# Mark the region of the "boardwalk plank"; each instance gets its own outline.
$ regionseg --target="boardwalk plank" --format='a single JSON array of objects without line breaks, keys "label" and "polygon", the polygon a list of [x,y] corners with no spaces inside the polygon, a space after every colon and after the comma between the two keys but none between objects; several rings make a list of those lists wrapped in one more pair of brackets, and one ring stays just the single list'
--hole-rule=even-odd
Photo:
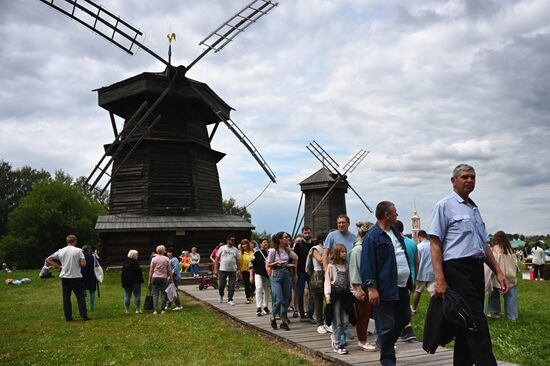
[{"label": "boardwalk plank", "polygon": [[[230,306],[227,302],[219,303],[218,290],[208,289],[200,291],[196,285],[179,286],[184,293],[193,298],[228,316],[238,322],[255,330],[302,348],[328,361],[341,365],[366,366],[379,365],[379,352],[365,352],[358,348],[356,338],[348,342],[349,355],[339,355],[333,352],[330,343],[330,334],[317,334],[315,325],[307,323],[301,323],[298,318],[290,318],[290,332],[281,329],[273,330],[270,325],[269,316],[258,317],[255,312],[256,304],[246,304],[242,291],[236,291],[234,296],[235,306]],[[407,366],[417,365],[436,366],[452,365],[453,353],[450,349],[439,347],[435,354],[428,354],[423,350],[420,342],[397,342],[397,364]],[[502,366],[518,366],[508,363],[499,361],[498,364]],[[350,332],[355,336],[355,327],[349,327]]]}]

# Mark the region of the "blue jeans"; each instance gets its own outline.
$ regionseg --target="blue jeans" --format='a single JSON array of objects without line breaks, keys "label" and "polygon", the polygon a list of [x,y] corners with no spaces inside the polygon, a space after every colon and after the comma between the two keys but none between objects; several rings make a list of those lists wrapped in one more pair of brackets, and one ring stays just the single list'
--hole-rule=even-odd
[{"label": "blue jeans", "polygon": [[[511,320],[516,320],[518,317],[518,315],[517,286],[512,286],[509,290],[504,296],[504,308],[506,317]],[[491,313],[500,314],[500,289],[496,288],[493,288],[493,291],[489,294],[488,301],[489,312]]]},{"label": "blue jeans", "polygon": [[126,310],[128,310],[132,293],[134,294],[134,301],[136,308],[136,310],[140,308],[141,287],[141,283],[136,283],[131,287],[125,287],[124,290],[124,305]]},{"label": "blue jeans", "polygon": [[[298,272],[298,279],[296,285],[296,293],[298,305],[298,309],[301,317],[304,317],[305,313],[304,304],[304,298],[305,286],[307,281],[307,277],[306,273]],[[314,303],[313,294],[310,294],[308,301],[308,305],[307,314],[309,317],[313,317],[314,307]]]},{"label": "blue jeans", "polygon": [[332,342],[338,345],[340,345],[342,341],[346,341],[345,332],[347,329],[349,321],[349,315],[344,309],[343,303],[343,299],[337,299],[333,304],[333,314],[332,327],[333,331],[331,337]]},{"label": "blue jeans", "polygon": [[271,282],[274,305],[272,310],[273,316],[278,315],[283,319],[287,319],[288,308],[290,299],[291,291],[291,280],[290,275],[288,270],[284,269],[276,269],[272,271]]},{"label": "blue jeans", "polygon": [[199,265],[197,264],[192,264],[190,265],[191,273],[194,275],[199,275]]},{"label": "blue jeans", "polygon": [[380,305],[374,305],[374,316],[380,351],[380,361],[382,365],[396,365],[396,358],[394,346],[402,331],[406,325],[410,322],[411,316],[409,301],[409,293],[407,288],[398,288],[399,294],[399,300],[389,301],[380,301]]}]

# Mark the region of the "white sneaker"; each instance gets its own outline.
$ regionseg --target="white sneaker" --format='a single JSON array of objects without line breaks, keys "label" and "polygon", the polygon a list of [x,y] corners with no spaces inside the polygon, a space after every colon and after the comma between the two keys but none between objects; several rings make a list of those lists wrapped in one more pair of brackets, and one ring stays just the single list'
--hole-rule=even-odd
[{"label": "white sneaker", "polygon": [[317,327],[317,332],[320,334],[325,334],[327,333],[327,329],[326,329],[325,325],[321,325]]},{"label": "white sneaker", "polygon": [[162,309],[161,314],[164,314],[166,312],[163,310]]},{"label": "white sneaker", "polygon": [[326,326],[325,324],[325,329],[328,331],[326,332],[333,333],[333,329],[331,324],[331,326]]},{"label": "white sneaker", "polygon": [[370,343],[366,343],[358,342],[358,345],[361,350],[368,352],[377,352],[378,350],[378,348],[374,345]]},{"label": "white sneaker", "polygon": [[223,303],[223,296],[220,296],[219,299],[219,303]]},{"label": "white sneaker", "polygon": [[228,303],[230,306],[234,306],[236,304],[231,300],[229,300]]},{"label": "white sneaker", "polygon": [[349,353],[347,349],[342,346],[340,346],[337,351],[337,353],[342,355],[347,354]]},{"label": "white sneaker", "polygon": [[155,311],[154,310],[153,315],[157,315],[157,311]]},{"label": "white sneaker", "polygon": [[180,306],[176,307],[172,310],[174,311],[178,311],[182,309],[182,307]]}]

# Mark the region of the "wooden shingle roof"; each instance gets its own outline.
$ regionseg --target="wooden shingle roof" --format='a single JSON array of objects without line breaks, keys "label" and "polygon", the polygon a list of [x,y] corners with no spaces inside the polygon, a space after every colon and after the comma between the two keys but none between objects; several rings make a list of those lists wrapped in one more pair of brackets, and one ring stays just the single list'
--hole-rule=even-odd
[{"label": "wooden shingle roof", "polygon": [[131,231],[156,231],[179,230],[225,230],[229,229],[234,230],[252,230],[256,227],[239,216],[232,215],[212,214],[206,215],[174,216],[148,216],[126,215],[113,215],[99,216],[96,223],[95,229],[100,232]]}]

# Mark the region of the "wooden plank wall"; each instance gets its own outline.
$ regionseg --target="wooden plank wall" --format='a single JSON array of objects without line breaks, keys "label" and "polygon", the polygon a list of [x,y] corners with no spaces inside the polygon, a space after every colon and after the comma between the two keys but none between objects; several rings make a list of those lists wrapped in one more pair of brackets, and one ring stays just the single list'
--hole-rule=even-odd
[{"label": "wooden plank wall", "polygon": [[196,230],[191,231],[187,231],[185,236],[176,235],[176,231],[154,231],[148,232],[142,231],[102,233],[100,234],[102,242],[101,248],[102,256],[105,265],[121,265],[126,257],[129,250],[132,249],[138,250],[139,254],[139,260],[141,264],[148,264],[150,259],[151,252],[154,251],[156,246],[162,244],[168,247],[172,246],[179,255],[182,250],[186,250],[191,251],[191,247],[196,246],[201,256],[201,261],[207,261],[213,249],[221,242],[225,242],[227,235],[231,234],[235,235],[237,243],[244,238],[250,239],[251,235],[251,230]]},{"label": "wooden plank wall", "polygon": [[328,189],[319,189],[317,190],[309,190],[305,192],[305,210],[304,225],[308,226],[312,228],[313,237],[316,237],[320,232],[338,228],[337,227],[336,222],[336,218],[339,214],[346,213],[345,196],[345,191],[340,189],[335,189],[330,196],[319,208],[313,216],[312,211],[318,204]]}]

